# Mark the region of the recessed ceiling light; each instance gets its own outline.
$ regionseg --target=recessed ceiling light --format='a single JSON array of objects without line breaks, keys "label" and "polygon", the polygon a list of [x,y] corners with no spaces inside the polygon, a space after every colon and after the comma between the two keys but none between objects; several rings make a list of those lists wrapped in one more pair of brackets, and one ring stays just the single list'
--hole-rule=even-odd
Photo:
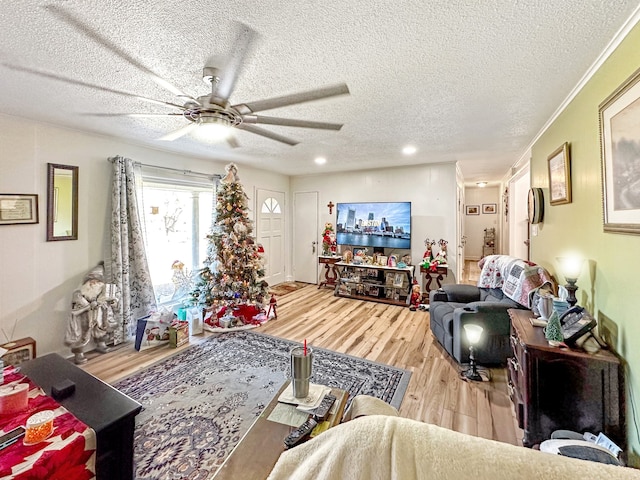
[{"label": "recessed ceiling light", "polygon": [[487,186],[487,182],[483,182],[485,181],[481,182],[477,182],[477,186],[481,188],[485,187]]},{"label": "recessed ceiling light", "polygon": [[415,146],[408,145],[410,146],[405,146],[402,151],[403,154],[406,155],[411,155],[416,153],[417,149]]},{"label": "recessed ceiling light", "polygon": [[325,164],[327,160],[323,157],[318,157],[316,158],[315,159],[315,163],[319,165]]}]

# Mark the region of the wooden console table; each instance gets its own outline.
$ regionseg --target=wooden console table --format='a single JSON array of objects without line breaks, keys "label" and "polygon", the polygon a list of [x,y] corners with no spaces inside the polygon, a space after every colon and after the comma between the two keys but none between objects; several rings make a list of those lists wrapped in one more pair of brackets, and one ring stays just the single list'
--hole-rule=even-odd
[{"label": "wooden console table", "polygon": [[[436,271],[433,271],[423,266],[420,266],[420,271],[424,276],[424,287],[422,296],[424,304],[429,302],[429,294],[432,289],[441,288],[441,281],[447,276],[448,272],[448,265],[442,265],[438,265]],[[435,279],[438,287],[432,288],[431,283]]]},{"label": "wooden console table", "polygon": [[511,320],[511,344],[514,356],[508,359],[509,393],[514,405],[519,426],[524,430],[523,444],[530,447],[550,438],[553,431],[561,429],[572,430],[581,433],[588,431],[595,434],[602,432],[624,450],[626,435],[624,421],[624,395],[623,370],[619,359],[611,351],[603,350],[593,354],[577,349],[550,347],[541,327],[533,327],[528,319],[534,315],[528,310],[508,309]]},{"label": "wooden console table", "polygon": [[96,475],[98,480],[129,480],[134,478],[133,465],[133,436],[135,424],[135,416],[143,409],[139,403],[98,379],[57,354],[49,354],[21,364],[21,371],[47,394],[51,394],[51,386],[68,379],[76,384],[75,392],[67,398],[57,401],[79,419],[95,431],[97,439]]},{"label": "wooden console table", "polygon": [[322,255],[317,258],[320,265],[324,264],[325,267],[324,276],[325,279],[319,283],[318,288],[319,289],[322,287],[326,287],[334,289],[338,282],[339,274],[335,264],[341,261],[343,259],[339,256],[324,256]]}]

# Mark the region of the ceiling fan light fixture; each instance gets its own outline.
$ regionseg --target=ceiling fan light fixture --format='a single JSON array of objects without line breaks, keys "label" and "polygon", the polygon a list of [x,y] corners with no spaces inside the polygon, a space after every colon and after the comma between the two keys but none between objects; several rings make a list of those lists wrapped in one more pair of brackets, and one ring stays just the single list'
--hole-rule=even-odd
[{"label": "ceiling fan light fixture", "polygon": [[231,122],[227,119],[223,117],[202,115],[198,123],[198,126],[194,133],[197,138],[204,141],[208,141],[219,142],[227,139],[231,133]]}]

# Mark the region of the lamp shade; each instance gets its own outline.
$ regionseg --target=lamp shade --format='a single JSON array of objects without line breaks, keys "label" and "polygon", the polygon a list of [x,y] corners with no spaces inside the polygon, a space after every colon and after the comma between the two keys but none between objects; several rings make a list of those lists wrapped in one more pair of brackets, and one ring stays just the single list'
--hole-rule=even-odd
[{"label": "lamp shade", "polygon": [[473,324],[465,324],[464,327],[466,335],[468,342],[472,345],[476,344],[480,339],[483,331],[483,327]]},{"label": "lamp shade", "polygon": [[584,258],[573,255],[575,256],[556,257],[560,264],[560,268],[562,273],[566,279],[577,279],[580,274],[584,260]]}]

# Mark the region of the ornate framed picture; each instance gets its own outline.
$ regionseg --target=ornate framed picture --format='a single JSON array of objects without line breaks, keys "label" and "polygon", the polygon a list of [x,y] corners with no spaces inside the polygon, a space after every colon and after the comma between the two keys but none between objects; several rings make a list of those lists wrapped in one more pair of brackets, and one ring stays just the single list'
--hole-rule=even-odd
[{"label": "ornate framed picture", "polygon": [[555,150],[548,158],[548,171],[549,181],[550,203],[552,205],[571,203],[571,179],[569,149],[569,144],[566,142]]},{"label": "ornate framed picture", "polygon": [[38,194],[0,194],[0,225],[19,224],[35,224],[39,223],[38,214]]},{"label": "ornate framed picture", "polygon": [[466,215],[479,215],[480,213],[480,209],[479,205],[467,205],[466,208]]},{"label": "ornate framed picture", "polygon": [[605,232],[640,234],[640,164],[638,153],[640,146],[640,68],[626,80],[606,99],[599,105],[602,176],[603,226]]}]

